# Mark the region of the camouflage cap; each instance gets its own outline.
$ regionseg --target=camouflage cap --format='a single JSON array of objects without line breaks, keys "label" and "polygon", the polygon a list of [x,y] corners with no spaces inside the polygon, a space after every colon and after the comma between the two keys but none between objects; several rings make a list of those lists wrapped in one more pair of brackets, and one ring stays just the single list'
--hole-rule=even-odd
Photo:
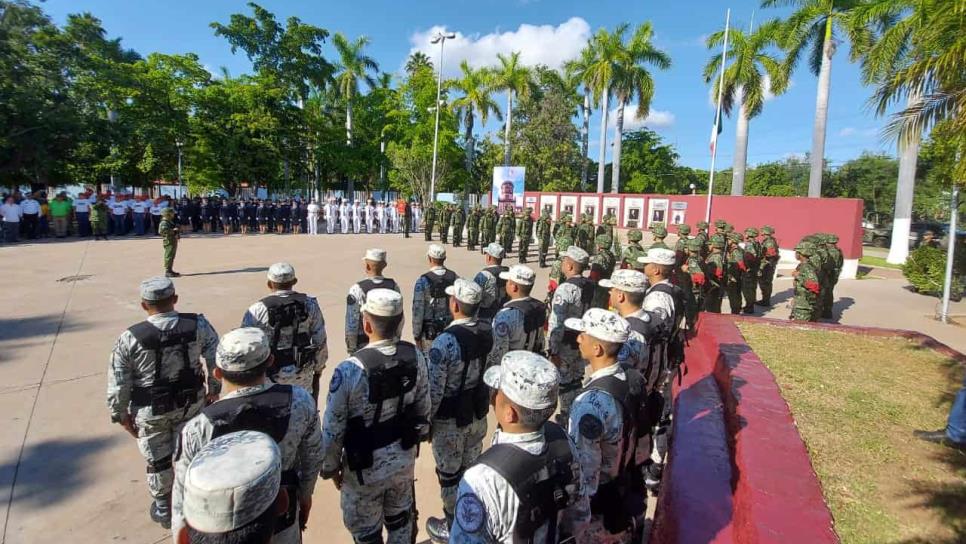
[{"label": "camouflage cap", "polygon": [[682,223],[677,225],[677,229],[679,234],[686,235],[690,234],[691,230],[691,227],[687,224]]},{"label": "camouflage cap", "polygon": [[484,247],[484,253],[494,258],[501,259],[505,257],[505,251],[503,247],[499,243],[493,242]]},{"label": "camouflage cap", "polygon": [[796,252],[804,256],[809,256],[814,255],[815,247],[813,243],[807,241],[803,241],[798,244],[795,248]]},{"label": "camouflage cap", "polygon": [[602,234],[595,237],[595,247],[602,248],[609,248],[612,244],[612,238],[608,235]]},{"label": "camouflage cap", "polygon": [[245,327],[232,330],[221,337],[216,350],[216,365],[223,370],[237,372],[249,370],[265,362],[271,353],[271,348],[269,340],[265,332],[256,327]]},{"label": "camouflage cap", "polygon": [[835,234],[831,233],[827,235],[827,243],[835,244],[839,241],[839,237]]},{"label": "camouflage cap", "polygon": [[535,274],[534,270],[527,266],[522,264],[517,264],[512,266],[507,271],[499,273],[499,278],[520,285],[532,286],[535,281]]},{"label": "camouflage cap", "polygon": [[290,264],[285,262],[281,262],[270,265],[267,275],[268,280],[274,283],[290,283],[296,279],[294,267]]},{"label": "camouflage cap", "polygon": [[486,370],[483,379],[488,386],[503,393],[512,402],[525,408],[541,410],[556,406],[557,402],[559,375],[558,369],[544,357],[529,351],[515,350],[508,352],[503,356],[499,365],[492,366]]},{"label": "camouflage cap", "polygon": [[675,265],[676,260],[676,255],[673,250],[661,248],[652,248],[648,250],[646,255],[638,258],[638,262],[646,264],[655,264],[669,266]]},{"label": "camouflage cap", "polygon": [[223,435],[212,440],[201,449],[191,462],[184,476],[183,514],[186,522],[193,528],[204,533],[223,533],[243,527],[255,520],[274,504],[279,493],[281,478],[281,453],[274,440],[267,435],[256,431],[246,430]]},{"label": "camouflage cap", "polygon": [[744,232],[746,236],[755,237],[757,237],[759,233],[757,228],[752,227],[747,227]]},{"label": "camouflage cap", "polygon": [[571,245],[567,249],[563,256],[572,260],[582,265],[586,266],[589,261],[589,255],[586,251],[579,247]]},{"label": "camouflage cap", "polygon": [[599,280],[598,285],[604,288],[610,288],[629,293],[644,293],[647,289],[647,281],[645,276],[641,271],[630,269],[621,269],[613,272],[611,278]]},{"label": "camouflage cap", "polygon": [[627,341],[630,328],[629,324],[624,318],[613,312],[598,308],[591,308],[585,312],[581,318],[567,318],[564,324],[566,328],[582,332],[604,342],[621,343]]},{"label": "camouflage cap", "polygon": [[442,245],[438,244],[430,244],[427,251],[427,256],[434,259],[446,259],[446,250]]},{"label": "camouflage cap", "polygon": [[475,282],[461,278],[457,278],[452,285],[446,287],[444,291],[447,295],[455,297],[457,300],[466,304],[475,305],[480,303],[482,295],[482,289]]},{"label": "camouflage cap", "polygon": [[175,210],[170,207],[166,207],[162,209],[161,214],[162,217],[167,217],[176,215],[175,214]]},{"label": "camouflage cap", "polygon": [[696,223],[696,227],[699,229],[707,229],[709,225],[708,222],[704,221],[700,221]]},{"label": "camouflage cap", "polygon": [[385,317],[391,317],[399,315],[403,313],[403,299],[401,294],[394,290],[388,289],[380,288],[369,291],[366,295],[365,303],[363,304],[362,311],[371,315]]},{"label": "camouflage cap", "polygon": [[650,227],[650,230],[654,236],[659,237],[666,237],[668,233],[666,228],[663,225],[657,224]]},{"label": "camouflage cap", "polygon": [[687,248],[691,251],[700,252],[703,248],[704,244],[700,238],[694,238],[687,241]]},{"label": "camouflage cap", "polygon": [[167,299],[176,294],[175,287],[171,279],[161,276],[156,276],[142,281],[140,285],[140,291],[141,299],[148,302],[155,302]]},{"label": "camouflage cap", "polygon": [[628,241],[637,242],[641,241],[643,237],[642,233],[639,229],[633,228],[628,231],[627,236]]},{"label": "camouflage cap", "polygon": [[725,239],[722,237],[713,237],[709,243],[711,248],[724,249],[725,245]]},{"label": "camouflage cap", "polygon": [[385,263],[387,260],[387,251],[383,249],[374,248],[372,249],[368,249],[365,254],[363,260],[368,261]]},{"label": "camouflage cap", "polygon": [[759,231],[763,234],[769,235],[774,234],[774,228],[768,225],[764,225]]},{"label": "camouflage cap", "polygon": [[714,223],[716,229],[724,229],[728,226],[726,221],[722,219],[717,219]]}]

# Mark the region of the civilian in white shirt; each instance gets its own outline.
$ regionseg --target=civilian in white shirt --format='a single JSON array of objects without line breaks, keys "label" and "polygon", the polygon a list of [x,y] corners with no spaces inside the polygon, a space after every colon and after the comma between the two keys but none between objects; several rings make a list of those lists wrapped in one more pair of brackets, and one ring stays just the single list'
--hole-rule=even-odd
[{"label": "civilian in white shirt", "polygon": [[21,218],[23,217],[22,207],[16,203],[13,197],[9,195],[0,209],[0,214],[2,217],[3,239],[5,243],[15,243],[18,241]]},{"label": "civilian in white shirt", "polygon": [[39,224],[39,219],[41,210],[40,203],[34,199],[34,194],[29,194],[20,202],[20,207],[22,211],[22,219],[25,238],[34,239],[37,237],[37,231]]},{"label": "civilian in white shirt", "polygon": [[79,194],[77,198],[73,200],[73,205],[75,217],[78,225],[78,235],[85,238],[91,234],[90,215],[90,208],[93,203],[90,191],[86,191]]},{"label": "civilian in white shirt", "polygon": [[133,219],[135,231],[138,236],[143,236],[146,231],[146,225],[150,220],[148,217],[151,206],[146,196],[139,196],[133,201],[131,201],[131,208],[133,215]]},{"label": "civilian in white shirt", "polygon": [[318,235],[318,222],[321,209],[316,200],[314,198],[309,204],[307,208],[307,218],[309,234],[314,235]]},{"label": "civilian in white shirt", "polygon": [[113,235],[118,236],[122,236],[127,234],[127,229],[126,222],[129,210],[129,206],[125,200],[125,196],[119,194],[110,205],[111,213],[111,221],[113,228]]}]

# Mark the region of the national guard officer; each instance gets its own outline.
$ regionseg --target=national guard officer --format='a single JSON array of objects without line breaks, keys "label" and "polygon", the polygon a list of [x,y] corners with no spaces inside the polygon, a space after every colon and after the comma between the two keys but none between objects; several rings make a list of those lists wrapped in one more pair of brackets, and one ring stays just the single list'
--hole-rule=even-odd
[{"label": "national guard officer", "polygon": [[176,535],[184,521],[183,510],[185,477],[189,466],[204,446],[214,439],[238,431],[259,431],[269,435],[278,445],[281,455],[281,484],[290,496],[288,508],[279,514],[276,521],[274,542],[281,544],[296,544],[301,542],[301,534],[310,513],[315,485],[322,466],[322,443],[321,430],[316,403],[305,389],[293,385],[275,384],[266,374],[272,365],[272,353],[268,336],[259,327],[246,327],[229,331],[219,342],[214,375],[224,384],[221,397],[188,422],[181,432],[179,447],[175,454],[175,480],[173,496],[173,531]]},{"label": "national guard officer", "polygon": [[[179,313],[174,309],[178,299],[173,282],[163,276],[144,280],[140,285],[141,307],[147,315],[147,319],[129,328],[118,337],[112,350],[108,372],[107,402],[112,422],[120,425],[137,440],[139,449],[147,464],[147,484],[154,502],[149,510],[152,519],[166,528],[170,527],[173,476],[172,459],[178,434],[185,422],[200,411],[205,402],[206,382],[208,400],[216,399],[221,386],[213,374],[218,335],[202,314]],[[206,366],[201,365],[202,356]]]},{"label": "national guard officer", "polygon": [[391,278],[384,277],[383,273],[387,264],[387,251],[382,249],[368,249],[364,257],[363,261],[366,278],[352,285],[349,290],[346,302],[345,337],[347,353],[351,354],[365,346],[368,340],[362,328],[362,315],[361,310],[368,292],[376,288],[384,288],[400,292],[398,284]]},{"label": "national guard officer", "polygon": [[706,278],[707,282],[705,293],[705,303],[704,310],[713,313],[721,313],[721,307],[726,281],[725,277],[727,272],[724,254],[725,242],[721,237],[716,237],[710,241],[710,252],[705,263]]},{"label": "national guard officer", "polygon": [[184,499],[182,508],[185,520],[184,526],[173,535],[176,544],[189,544],[205,542],[242,542],[246,544],[268,544],[273,541],[277,518],[276,511],[287,509],[289,501],[287,493],[281,492],[281,455],[278,447],[268,435],[254,431],[240,431],[215,438],[200,450],[184,473]]},{"label": "national guard officer", "polygon": [[490,324],[476,319],[483,290],[475,283],[458,277],[452,286],[445,288],[449,297],[449,308],[455,320],[433,341],[429,354],[429,387],[431,402],[430,419],[432,434],[432,449],[441,490],[444,518],[429,517],[426,526],[427,532],[434,542],[448,542],[455,509],[457,487],[464,472],[479,456],[486,431],[486,417],[488,410],[490,393],[482,377],[493,341]]},{"label": "national guard officer", "polygon": [[770,226],[766,225],[761,228],[761,245],[763,256],[763,261],[759,275],[759,286],[761,293],[761,300],[755,304],[767,307],[771,306],[771,297],[773,286],[773,282],[778,262],[780,258],[779,246],[774,236],[774,229]]},{"label": "national guard officer", "polygon": [[[642,271],[627,269],[616,271],[611,279],[602,281],[601,285],[609,289],[609,305],[622,317],[627,321],[629,326],[628,339],[618,355],[619,362],[637,370],[645,379],[645,384],[655,384],[659,380],[660,363],[650,356],[648,337],[654,337],[651,314],[642,308],[647,289],[647,279]],[[642,463],[649,452],[649,440],[639,449],[638,456]]]},{"label": "national guard officer", "polygon": [[504,284],[504,290],[509,299],[498,312],[493,320],[493,345],[488,360],[488,366],[499,364],[505,354],[510,351],[524,350],[544,355],[545,345],[546,303],[530,297],[535,281],[535,272],[526,265],[518,264],[499,274]]},{"label": "national guard officer", "polygon": [[452,226],[453,243],[454,247],[459,247],[462,243],[463,235],[463,231],[466,221],[465,213],[461,204],[457,204],[453,209],[451,222]]},{"label": "national guard officer", "polygon": [[[590,278],[596,285],[600,280],[610,278],[615,267],[616,260],[610,249],[612,242],[609,235],[605,234],[601,234],[595,238],[596,253],[590,258]],[[608,290],[604,288],[597,287],[595,291],[594,299],[592,303],[592,307],[607,308]]]},{"label": "national guard officer", "polygon": [[815,249],[813,244],[809,242],[801,242],[795,247],[796,257],[799,263],[793,274],[794,282],[794,293],[793,306],[790,319],[796,321],[818,321],[815,313],[818,303],[821,290],[819,275],[811,258]]},{"label": "national guard officer", "polygon": [[538,261],[540,269],[546,267],[546,259],[549,248],[551,237],[552,220],[548,209],[544,209],[540,217],[536,223],[536,235],[538,243]]},{"label": "national guard officer", "polygon": [[511,351],[506,354],[499,365],[489,367],[483,379],[495,392],[492,404],[498,425],[491,445],[466,472],[459,486],[455,518],[451,538],[454,543],[479,544],[526,542],[542,543],[565,542],[581,534],[589,519],[585,509],[577,506],[589,500],[583,490],[577,453],[565,430],[549,420],[556,407],[558,395],[558,370],[542,356],[526,351]]},{"label": "national guard officer", "polygon": [[467,250],[474,251],[479,243],[480,235],[480,228],[481,214],[480,207],[477,205],[471,209],[467,219]]},{"label": "national guard officer", "polygon": [[742,276],[742,291],[744,302],[743,313],[748,314],[754,313],[754,305],[757,298],[758,279],[763,253],[762,248],[757,239],[758,235],[758,230],[752,226],[745,229],[745,236],[744,257],[745,269]]},{"label": "national guard officer", "polygon": [[438,244],[430,244],[426,255],[431,269],[419,277],[414,287],[413,306],[413,332],[415,343],[423,353],[428,353],[432,342],[449,324],[452,320],[448,305],[448,297],[445,293],[445,289],[454,283],[457,276],[454,272],[445,267],[446,253],[445,248]]},{"label": "national guard officer", "polygon": [[590,543],[635,541],[642,523],[646,504],[646,495],[636,475],[636,450],[638,433],[646,407],[644,379],[635,369],[620,365],[617,355],[628,338],[629,326],[627,321],[613,312],[592,307],[582,318],[567,318],[566,327],[579,333],[578,340],[582,357],[587,360],[593,372],[589,381],[574,401],[569,417],[569,433],[576,445],[585,491],[590,498],[591,521],[578,541]]},{"label": "national guard officer", "polygon": [[499,275],[509,269],[501,264],[505,254],[504,249],[498,243],[492,242],[484,248],[484,257],[485,267],[475,275],[474,280],[482,289],[482,298],[478,315],[479,319],[490,323],[496,314],[509,299],[505,289],[505,282]]},{"label": "national guard officer", "polygon": [[740,234],[735,233],[731,233],[726,236],[727,248],[728,246],[726,257],[727,271],[725,288],[732,314],[740,314],[742,306],[742,293],[741,289],[744,272],[746,267],[744,263],[744,253],[739,246],[740,240]]},{"label": "national guard officer", "polygon": [[387,544],[412,544],[415,540],[417,517],[414,494],[414,468],[418,443],[426,439],[429,432],[430,399],[428,387],[427,364],[420,350],[412,344],[399,340],[403,318],[403,300],[399,293],[386,289],[372,289],[363,307],[363,329],[369,337],[369,344],[338,365],[332,377],[323,420],[323,464],[321,476],[332,481],[340,492],[344,524],[357,544],[374,544],[383,542],[383,527],[389,530]]},{"label": "national guard officer", "polygon": [[565,280],[555,289],[551,303],[548,330],[548,348],[550,359],[558,368],[560,372],[560,421],[567,421],[571,405],[581,386],[586,362],[582,359],[577,342],[577,332],[567,330],[564,323],[567,318],[581,317],[591,305],[595,291],[595,284],[588,278],[582,275],[589,262],[589,255],[581,248],[572,245],[562,256],[561,272]]},{"label": "national guard officer", "polygon": [[628,246],[623,251],[621,262],[621,268],[626,269],[637,269],[641,267],[637,259],[646,254],[640,243],[642,239],[642,233],[638,228],[633,228],[628,230],[627,236],[628,240]]},{"label": "national guard officer", "polygon": [[166,277],[180,277],[179,273],[173,270],[173,265],[175,258],[180,237],[180,229],[174,219],[175,213],[173,208],[168,207],[163,209],[161,214],[162,218],[159,228],[159,234],[162,238],[163,252],[163,264]]},{"label": "national guard officer", "polygon": [[424,237],[425,241],[432,241],[432,235],[435,225],[437,212],[436,207],[431,204],[426,207],[424,217]]},{"label": "national guard officer", "polygon": [[241,320],[241,327],[259,327],[268,335],[274,363],[268,372],[269,377],[277,383],[297,385],[310,392],[314,398],[318,400],[320,376],[328,358],[327,341],[324,318],[316,298],[292,290],[297,281],[294,269],[290,264],[282,262],[271,265],[267,274],[267,286],[271,294],[250,306]]},{"label": "national guard officer", "polygon": [[519,262],[526,264],[533,232],[533,227],[532,208],[526,207],[517,220],[517,230],[516,235],[519,240]]}]

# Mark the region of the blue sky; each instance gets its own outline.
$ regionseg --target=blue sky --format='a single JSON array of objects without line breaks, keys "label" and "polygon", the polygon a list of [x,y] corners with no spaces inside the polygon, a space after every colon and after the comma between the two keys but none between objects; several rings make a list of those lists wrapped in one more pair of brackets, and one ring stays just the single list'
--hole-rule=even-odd
[{"label": "blue sky", "polygon": [[[557,64],[579,50],[585,37],[600,27],[612,28],[619,22],[653,21],[657,45],[672,55],[673,67],[666,72],[655,72],[656,92],[647,123],[678,149],[682,164],[703,168],[709,167],[708,143],[714,110],[700,73],[710,54],[703,42],[705,36],[723,27],[726,8],[732,8],[732,22],[747,28],[753,13],[757,22],[783,14],[782,10],[761,10],[757,1],[678,0],[669,2],[596,0],[592,1],[546,0],[356,1],[352,2],[277,0],[263,0],[259,3],[283,19],[290,16],[353,37],[363,33],[372,39],[370,53],[386,72],[398,72],[412,49],[423,49],[436,61],[439,52],[426,39],[437,26],[459,33],[457,39],[446,45],[444,75],[452,74],[463,57],[473,64],[494,63],[496,53],[522,49],[525,62]],[[224,65],[235,75],[251,70],[245,54],[232,54],[226,40],[214,36],[208,25],[213,21],[227,22],[230,13],[250,11],[240,0],[47,0],[42,7],[62,25],[68,13],[88,11],[100,18],[111,37],[122,37],[124,45],[146,55],[151,52],[178,53],[195,52],[209,69],[215,72]],[[894,145],[882,141],[878,132],[885,122],[871,113],[865,103],[872,90],[861,85],[857,66],[849,63],[847,47],[842,46],[834,58],[826,156],[835,166],[868,150],[894,154]],[[767,101],[763,113],[751,123],[748,161],[754,165],[804,153],[810,149],[814,110],[816,79],[802,64],[795,73],[788,93]],[[726,118],[719,145],[717,168],[731,166],[735,120]],[[600,118],[598,109],[591,121],[590,155],[597,159]],[[499,130],[499,123],[491,121],[483,130],[487,132]],[[497,103],[505,104],[505,96],[497,95]]]}]

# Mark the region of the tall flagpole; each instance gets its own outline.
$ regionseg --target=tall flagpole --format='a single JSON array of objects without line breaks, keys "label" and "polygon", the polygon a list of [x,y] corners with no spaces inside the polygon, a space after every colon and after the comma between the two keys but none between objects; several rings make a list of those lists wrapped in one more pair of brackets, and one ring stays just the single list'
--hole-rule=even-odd
[{"label": "tall flagpole", "polygon": [[713,187],[715,171],[715,165],[719,127],[721,122],[721,111],[723,94],[724,78],[727,56],[727,52],[730,22],[730,8],[728,8],[726,18],[726,28],[724,37],[719,85],[715,118],[715,123],[713,127],[712,134],[713,141],[709,182],[705,221],[710,222],[712,203]]}]

